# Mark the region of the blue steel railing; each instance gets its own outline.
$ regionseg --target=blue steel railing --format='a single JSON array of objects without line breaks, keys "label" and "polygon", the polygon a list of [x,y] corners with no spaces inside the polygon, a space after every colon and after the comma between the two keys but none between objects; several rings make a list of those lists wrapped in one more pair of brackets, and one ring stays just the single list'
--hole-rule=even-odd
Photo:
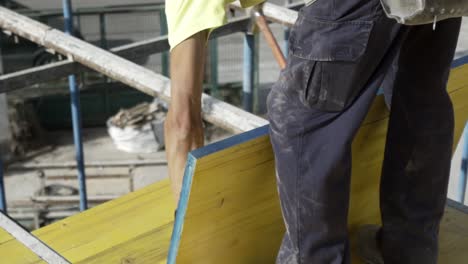
[{"label": "blue steel railing", "polygon": [[[68,77],[70,90],[72,121],[74,142],[76,153],[76,158],[78,173],[79,184],[80,202],[80,211],[85,211],[88,207],[87,198],[85,169],[84,162],[84,158],[81,125],[82,127],[81,117],[80,92],[77,84],[75,75],[71,75]],[[73,35],[73,14],[72,9],[71,0],[63,0],[63,9],[65,28],[65,32],[70,35]]]},{"label": "blue steel railing", "polygon": [[251,112],[253,112],[253,108],[254,102],[253,98],[253,93],[256,84],[258,80],[258,56],[257,52],[258,46],[258,37],[254,34],[246,33],[244,37],[244,44],[243,55],[244,59],[243,68],[243,88],[242,105],[244,110]]}]

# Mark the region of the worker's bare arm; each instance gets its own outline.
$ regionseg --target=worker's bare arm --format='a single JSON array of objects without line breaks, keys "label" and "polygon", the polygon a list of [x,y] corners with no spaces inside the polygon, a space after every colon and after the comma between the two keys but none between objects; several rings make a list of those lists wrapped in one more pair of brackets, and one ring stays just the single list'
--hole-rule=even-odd
[{"label": "worker's bare arm", "polygon": [[[181,188],[185,164],[188,152],[203,145],[203,134],[201,112],[202,79],[204,74],[206,40],[210,30],[225,24],[226,4],[235,0],[166,0],[166,13],[168,25],[168,37],[171,48],[171,76],[172,82],[171,103],[165,127],[166,141],[166,150],[169,168],[169,174],[177,201]],[[241,5],[245,7],[252,6],[264,0],[241,0]]]},{"label": "worker's bare arm", "polygon": [[171,54],[171,102],[165,125],[165,137],[166,151],[168,162],[169,175],[173,191],[177,202],[180,194],[187,155],[189,151],[203,146],[204,141],[201,111],[201,103],[202,85],[204,72],[205,54],[205,50],[207,38],[207,30],[198,33],[185,40],[172,49]]}]

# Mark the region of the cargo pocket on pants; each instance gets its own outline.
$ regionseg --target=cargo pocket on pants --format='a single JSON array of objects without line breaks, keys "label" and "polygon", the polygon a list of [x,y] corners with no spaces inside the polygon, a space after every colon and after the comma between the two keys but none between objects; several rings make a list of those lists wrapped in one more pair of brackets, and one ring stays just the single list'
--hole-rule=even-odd
[{"label": "cargo pocket on pants", "polygon": [[298,20],[292,30],[290,40],[290,54],[295,57],[292,61],[300,60],[308,72],[303,72],[306,79],[302,101],[309,106],[320,110],[333,112],[343,110],[351,104],[364,87],[368,77],[360,75],[365,71],[365,60],[361,59],[365,56],[369,37],[373,27],[373,21],[350,21],[340,22],[321,20],[299,16]]}]

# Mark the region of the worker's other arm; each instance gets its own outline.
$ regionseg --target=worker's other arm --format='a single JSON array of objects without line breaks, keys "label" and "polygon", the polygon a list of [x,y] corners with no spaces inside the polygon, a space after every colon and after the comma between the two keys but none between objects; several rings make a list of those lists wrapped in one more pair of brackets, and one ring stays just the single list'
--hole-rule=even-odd
[{"label": "worker's other arm", "polygon": [[207,30],[204,30],[183,41],[171,50],[171,102],[165,124],[165,136],[166,152],[168,163],[168,170],[174,195],[177,203],[180,195],[186,161],[188,152],[204,145],[204,137],[201,110],[201,99],[205,60],[205,50],[207,38]]}]

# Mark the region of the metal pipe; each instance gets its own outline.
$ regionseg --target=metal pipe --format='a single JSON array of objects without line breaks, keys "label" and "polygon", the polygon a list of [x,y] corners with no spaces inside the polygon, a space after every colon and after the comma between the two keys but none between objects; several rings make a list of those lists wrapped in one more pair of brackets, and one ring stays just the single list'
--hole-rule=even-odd
[{"label": "metal pipe", "polygon": [[210,40],[209,41],[209,45],[210,73],[211,94],[212,97],[218,98],[219,96],[218,83],[218,43],[217,39],[212,39]]},{"label": "metal pipe", "polygon": [[[87,202],[86,179],[84,165],[84,158],[82,141],[81,124],[80,93],[76,81],[75,75],[68,76],[69,82],[71,101],[71,107],[74,141],[76,153],[76,159],[78,171],[78,175],[80,196],[80,210],[82,211],[86,210],[88,206]],[[71,0],[63,0],[63,10],[65,26],[65,32],[69,35],[73,35],[73,16],[72,9]]]},{"label": "metal pipe", "polygon": [[[161,59],[162,71],[162,75],[166,76],[167,78],[169,75],[169,52],[165,51],[161,53]],[[168,34],[167,21],[166,15],[164,11],[165,10],[163,10],[159,12],[160,22],[160,35],[163,36]]]},{"label": "metal pipe", "polygon": [[[0,149],[0,211],[4,212],[6,215],[7,211],[7,208],[5,191],[4,180],[4,172],[3,159],[2,154]],[[2,39],[3,37],[1,33],[0,35],[0,74],[3,74],[3,67],[2,48]],[[4,2],[6,1],[0,0],[0,4],[4,4]],[[5,99],[5,103],[7,106],[7,102]]]},{"label": "metal pipe", "polygon": [[6,198],[4,182],[4,171],[3,164],[3,160],[0,156],[0,211],[1,211],[5,214],[7,214],[7,209]]},{"label": "metal pipe", "polygon": [[463,149],[461,161],[461,168],[459,181],[458,188],[458,201],[463,204],[464,204],[465,199],[466,195],[467,176],[468,168],[468,123],[467,123],[464,128],[463,135],[464,140]]},{"label": "metal pipe", "polygon": [[283,51],[284,57],[286,58],[288,57],[289,49],[289,45],[290,29],[288,28],[286,28],[284,32],[284,36]]},{"label": "metal pipe", "polygon": [[[106,18],[105,13],[99,13],[100,36],[100,47],[103,49],[108,50],[108,42],[106,36]],[[104,87],[105,112],[106,116],[110,116],[110,108],[108,100],[109,100],[108,90],[107,86],[105,89]],[[107,76],[103,75],[102,76],[104,82],[109,82],[109,78]]]},{"label": "metal pipe", "polygon": [[99,15],[100,27],[100,36],[101,48],[108,50],[108,45],[106,35],[106,18],[104,13],[100,13]]},{"label": "metal pipe", "polygon": [[[86,163],[86,167],[117,167],[140,166],[163,166],[167,165],[167,161],[164,159],[155,159],[151,160],[111,160],[93,161],[89,161]],[[42,169],[65,168],[76,168],[76,162],[62,161],[64,162],[53,162],[49,163],[45,162],[37,163],[22,163],[12,164],[8,166],[8,170],[31,170]]]},{"label": "metal pipe", "polygon": [[242,101],[243,109],[249,112],[253,112],[253,94],[254,88],[256,81],[257,70],[256,63],[256,47],[257,37],[253,34],[246,33],[244,37],[243,60],[244,60],[243,71],[243,96]]},{"label": "metal pipe", "polygon": [[[289,57],[288,56],[289,50],[289,41],[290,31],[290,27],[286,26],[284,27],[283,44],[283,53],[285,58]],[[285,3],[286,6],[290,5],[292,2],[292,0],[286,0]]]},{"label": "metal pipe", "polygon": [[[165,77],[156,73],[151,70],[131,62],[117,55],[101,49],[84,41],[71,37],[60,31],[51,29],[50,27],[0,6],[0,24],[3,30],[9,31],[31,41],[70,57],[75,61],[84,65],[107,76],[152,96],[157,96],[163,100],[170,101],[170,81]],[[265,119],[242,110],[234,106],[212,97],[204,93],[202,100],[203,119],[235,133],[246,131],[268,124]],[[245,28],[245,24],[249,19],[245,18],[234,19],[238,22],[230,25],[236,27]],[[213,32],[212,36],[220,36],[221,32],[228,34],[239,30],[232,28],[226,31],[223,30],[219,33]],[[114,50],[121,55],[130,52],[134,54],[135,49],[128,49],[125,51]],[[147,41],[147,49],[155,49],[155,42]],[[168,47],[167,38],[158,37],[157,39],[163,39],[162,45],[166,48]],[[142,46],[139,46],[138,50],[142,51]]]},{"label": "metal pipe", "polygon": [[[262,8],[262,12],[268,20],[287,26],[293,26],[296,21],[298,17],[298,12],[294,10],[288,8],[296,8],[300,7],[304,5],[304,1],[297,3],[289,5],[286,7],[270,3],[268,1],[264,1],[266,2],[256,7]],[[238,9],[243,9],[239,1],[234,1],[236,2],[230,3],[230,7]]]},{"label": "metal pipe", "polygon": [[[122,14],[143,13],[147,13],[163,11],[163,13],[165,8],[164,3],[156,3],[154,4],[145,4],[147,5],[132,4],[124,6],[109,6],[93,7],[89,8],[85,7],[76,9],[74,14],[78,15],[91,16],[99,15],[99,13],[114,14]],[[63,16],[63,11],[58,9],[47,9],[38,11],[36,10],[28,10],[24,9],[19,11],[19,13],[35,19],[40,20],[39,18],[46,16],[49,17],[58,17]],[[1,0],[0,3],[1,6]]]},{"label": "metal pipe", "polygon": [[268,24],[264,16],[259,9],[254,12],[256,23],[257,25],[262,32],[273,53],[273,54],[281,69],[284,69],[286,66],[286,60]]}]

